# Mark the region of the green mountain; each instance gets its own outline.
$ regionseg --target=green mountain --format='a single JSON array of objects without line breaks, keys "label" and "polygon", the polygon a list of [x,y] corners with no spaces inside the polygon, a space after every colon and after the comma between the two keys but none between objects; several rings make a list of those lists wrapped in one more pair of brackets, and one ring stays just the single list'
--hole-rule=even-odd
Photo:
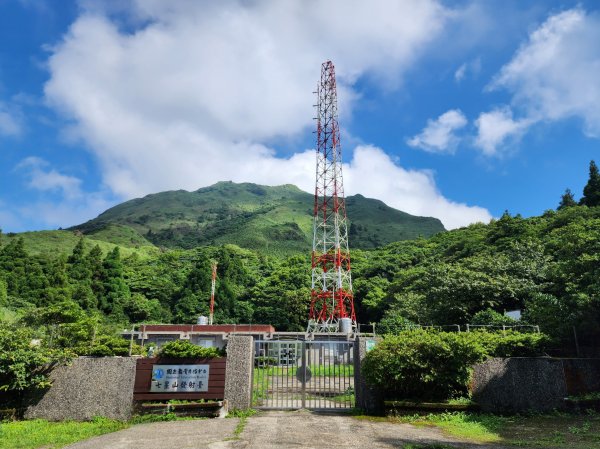
[{"label": "green mountain", "polygon": [[[109,209],[94,219],[72,228],[93,238],[111,241],[115,243],[143,245],[146,241],[158,246],[173,248],[192,248],[197,246],[230,243],[247,248],[282,254],[308,250],[312,240],[312,214],[314,197],[292,185],[271,187],[247,183],[220,182],[214,185],[191,192],[181,190],[163,192],[128,201]],[[346,198],[347,212],[350,223],[349,235],[351,247],[365,249],[381,246],[395,241],[411,239],[421,236],[428,237],[444,230],[442,223],[436,218],[414,216],[394,209],[377,200],[356,195]]]}]

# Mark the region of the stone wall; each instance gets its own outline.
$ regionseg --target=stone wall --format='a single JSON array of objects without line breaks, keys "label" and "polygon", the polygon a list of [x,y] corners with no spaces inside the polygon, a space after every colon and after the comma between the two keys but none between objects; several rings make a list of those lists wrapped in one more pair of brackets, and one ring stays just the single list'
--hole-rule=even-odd
[{"label": "stone wall", "polygon": [[231,335],[228,342],[227,349],[226,375],[225,386],[225,398],[228,402],[229,409],[235,409],[244,410],[251,407],[252,385],[252,379],[254,363],[254,341],[252,336]]},{"label": "stone wall", "polygon": [[102,416],[115,419],[126,420],[131,417],[133,392],[136,364],[136,358],[126,357],[105,357],[99,358],[81,357],[74,360],[71,365],[58,367],[50,375],[52,386],[40,397],[32,400],[33,404],[28,407],[25,413],[26,419],[41,418],[54,421],[63,420],[89,420],[96,416]]},{"label": "stone wall", "polygon": [[513,413],[528,411],[542,412],[563,408],[567,391],[563,369],[562,360],[549,358],[495,358],[474,366],[474,370],[471,384],[473,400],[480,405],[482,411],[490,412]]}]

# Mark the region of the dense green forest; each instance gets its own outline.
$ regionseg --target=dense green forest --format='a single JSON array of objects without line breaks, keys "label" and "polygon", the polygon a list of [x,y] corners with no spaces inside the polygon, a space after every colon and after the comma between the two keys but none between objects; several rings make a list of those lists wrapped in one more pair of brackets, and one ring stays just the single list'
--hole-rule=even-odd
[{"label": "dense green forest", "polygon": [[[425,238],[396,242],[377,249],[352,251],[355,300],[359,323],[377,323],[376,328],[386,332],[395,332],[413,323],[442,325],[474,323],[502,323],[509,319],[502,316],[505,310],[522,309],[522,322],[539,325],[553,340],[554,346],[570,350],[575,329],[583,343],[598,337],[600,326],[600,178],[596,164],[590,164],[590,179],[579,202],[570,191],[564,193],[557,210],[549,210],[539,217],[526,218],[508,213],[488,224],[477,224]],[[28,326],[34,336],[52,341],[54,345],[79,349],[81,353],[89,352],[91,346],[133,323],[152,322],[195,322],[198,315],[207,314],[212,260],[218,263],[215,321],[219,323],[271,323],[280,331],[305,330],[310,285],[309,250],[284,256],[228,244],[182,249],[161,249],[140,245],[116,245],[62,231],[70,235],[68,251],[47,251],[41,242],[32,242],[28,235],[0,236],[0,319],[2,325]]]}]

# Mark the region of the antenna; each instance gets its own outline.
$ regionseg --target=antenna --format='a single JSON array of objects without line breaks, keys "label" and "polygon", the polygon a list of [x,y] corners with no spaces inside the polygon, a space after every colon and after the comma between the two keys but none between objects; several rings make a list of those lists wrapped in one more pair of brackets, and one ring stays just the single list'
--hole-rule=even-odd
[{"label": "antenna", "polygon": [[316,180],[314,202],[313,243],[312,256],[312,286],[308,332],[330,332],[347,331],[356,328],[356,317],[354,308],[346,212],[342,172],[340,133],[338,121],[336,80],[334,66],[331,61],[326,61],[321,68],[321,79],[317,89],[317,123]]},{"label": "antenna", "polygon": [[216,284],[217,266],[217,262],[213,261],[212,266],[212,270],[211,291],[210,308],[209,321],[209,325],[213,324],[214,307],[215,289]]}]

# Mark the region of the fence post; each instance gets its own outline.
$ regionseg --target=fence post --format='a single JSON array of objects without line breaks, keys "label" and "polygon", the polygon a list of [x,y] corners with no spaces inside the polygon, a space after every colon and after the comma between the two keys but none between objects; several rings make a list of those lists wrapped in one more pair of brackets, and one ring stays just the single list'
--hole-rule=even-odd
[{"label": "fence post", "polygon": [[245,410],[251,408],[252,383],[254,360],[254,342],[252,336],[234,335],[230,335],[227,346],[227,355],[224,398],[228,401],[228,409],[234,409]]},{"label": "fence post", "polygon": [[354,379],[355,401],[355,406],[362,409],[369,413],[378,413],[383,411],[383,400],[377,391],[367,385],[362,372],[362,362],[370,348],[380,340],[380,338],[367,338],[358,336],[355,340],[354,347]]}]

